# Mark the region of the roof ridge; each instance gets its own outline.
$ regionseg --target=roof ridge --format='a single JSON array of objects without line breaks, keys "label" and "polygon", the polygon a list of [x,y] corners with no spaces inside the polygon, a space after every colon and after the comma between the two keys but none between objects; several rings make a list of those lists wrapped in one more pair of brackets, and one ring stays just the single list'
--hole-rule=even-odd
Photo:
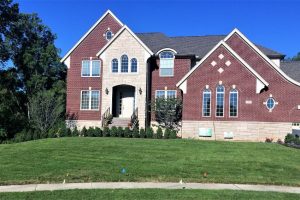
[{"label": "roof ridge", "polygon": [[218,34],[214,35],[196,35],[188,36],[190,35],[184,36],[167,36],[170,38],[184,37],[205,37],[218,36],[224,36],[224,37],[227,35],[221,35],[223,34],[217,35]]}]

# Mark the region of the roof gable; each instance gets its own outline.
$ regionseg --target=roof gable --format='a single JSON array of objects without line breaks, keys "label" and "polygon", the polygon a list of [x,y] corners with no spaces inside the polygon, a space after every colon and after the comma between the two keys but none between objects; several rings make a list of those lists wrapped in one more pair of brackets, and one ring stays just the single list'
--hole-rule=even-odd
[{"label": "roof gable", "polygon": [[97,26],[100,22],[102,22],[104,18],[108,15],[111,15],[116,21],[118,23],[122,26],[123,26],[123,23],[109,10],[107,10],[99,19],[81,38],[67,53],[60,61],[60,62],[64,62],[70,55],[79,45]]}]

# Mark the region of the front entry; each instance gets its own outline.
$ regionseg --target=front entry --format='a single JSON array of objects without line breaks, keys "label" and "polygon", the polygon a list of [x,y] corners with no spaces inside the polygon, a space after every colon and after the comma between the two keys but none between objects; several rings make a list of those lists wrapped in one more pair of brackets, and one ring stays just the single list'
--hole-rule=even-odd
[{"label": "front entry", "polygon": [[134,111],[135,105],[135,88],[132,86],[125,85],[121,85],[119,86],[115,86],[113,89],[113,96],[112,109],[113,115],[114,117],[125,118],[130,118]]}]

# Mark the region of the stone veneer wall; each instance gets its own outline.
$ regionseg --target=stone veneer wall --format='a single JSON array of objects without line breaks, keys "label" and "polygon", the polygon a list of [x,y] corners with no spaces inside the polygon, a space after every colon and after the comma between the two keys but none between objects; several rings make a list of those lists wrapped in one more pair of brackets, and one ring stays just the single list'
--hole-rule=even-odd
[{"label": "stone veneer wall", "polygon": [[[266,138],[273,138],[275,142],[279,139],[283,140],[287,133],[291,133],[292,129],[292,123],[282,122],[260,122],[238,121],[183,121],[182,130],[178,133],[184,138],[188,138],[208,140],[219,140],[250,141],[265,141]],[[212,133],[213,131],[212,137],[198,137],[199,128],[212,128]],[[224,139],[224,132],[233,132],[233,139]]]},{"label": "stone veneer wall", "polygon": [[68,127],[73,128],[76,126],[78,130],[80,130],[84,127],[86,127],[88,129],[90,127],[97,127],[101,128],[101,121],[97,120],[66,120],[66,123]]},{"label": "stone veneer wall", "polygon": [[[146,94],[146,83],[147,61],[150,55],[132,35],[125,29],[100,56],[103,61],[103,73],[102,92],[101,103],[103,113],[108,108],[112,109],[112,92],[114,86],[123,85],[129,85],[135,87],[135,103],[138,108],[138,115],[140,127],[145,127],[145,120],[146,114],[145,110]],[[130,61],[132,58],[136,58],[138,62],[138,73],[111,73],[111,62],[114,58],[118,59],[119,63],[119,71],[121,62],[120,58],[124,54],[128,55],[129,65],[130,69]],[[109,92],[107,95],[105,92],[106,88],[107,88]],[[140,87],[142,91],[142,95],[139,92]]]}]

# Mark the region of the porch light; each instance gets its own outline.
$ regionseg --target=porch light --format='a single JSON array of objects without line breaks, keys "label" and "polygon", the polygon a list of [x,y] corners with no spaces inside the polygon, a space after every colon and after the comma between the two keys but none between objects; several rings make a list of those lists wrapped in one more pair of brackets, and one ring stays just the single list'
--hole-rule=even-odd
[{"label": "porch light", "polygon": [[109,93],[109,91],[107,87],[105,90],[106,95],[110,94]]},{"label": "porch light", "polygon": [[140,96],[142,93],[142,89],[140,87],[139,90]]}]

